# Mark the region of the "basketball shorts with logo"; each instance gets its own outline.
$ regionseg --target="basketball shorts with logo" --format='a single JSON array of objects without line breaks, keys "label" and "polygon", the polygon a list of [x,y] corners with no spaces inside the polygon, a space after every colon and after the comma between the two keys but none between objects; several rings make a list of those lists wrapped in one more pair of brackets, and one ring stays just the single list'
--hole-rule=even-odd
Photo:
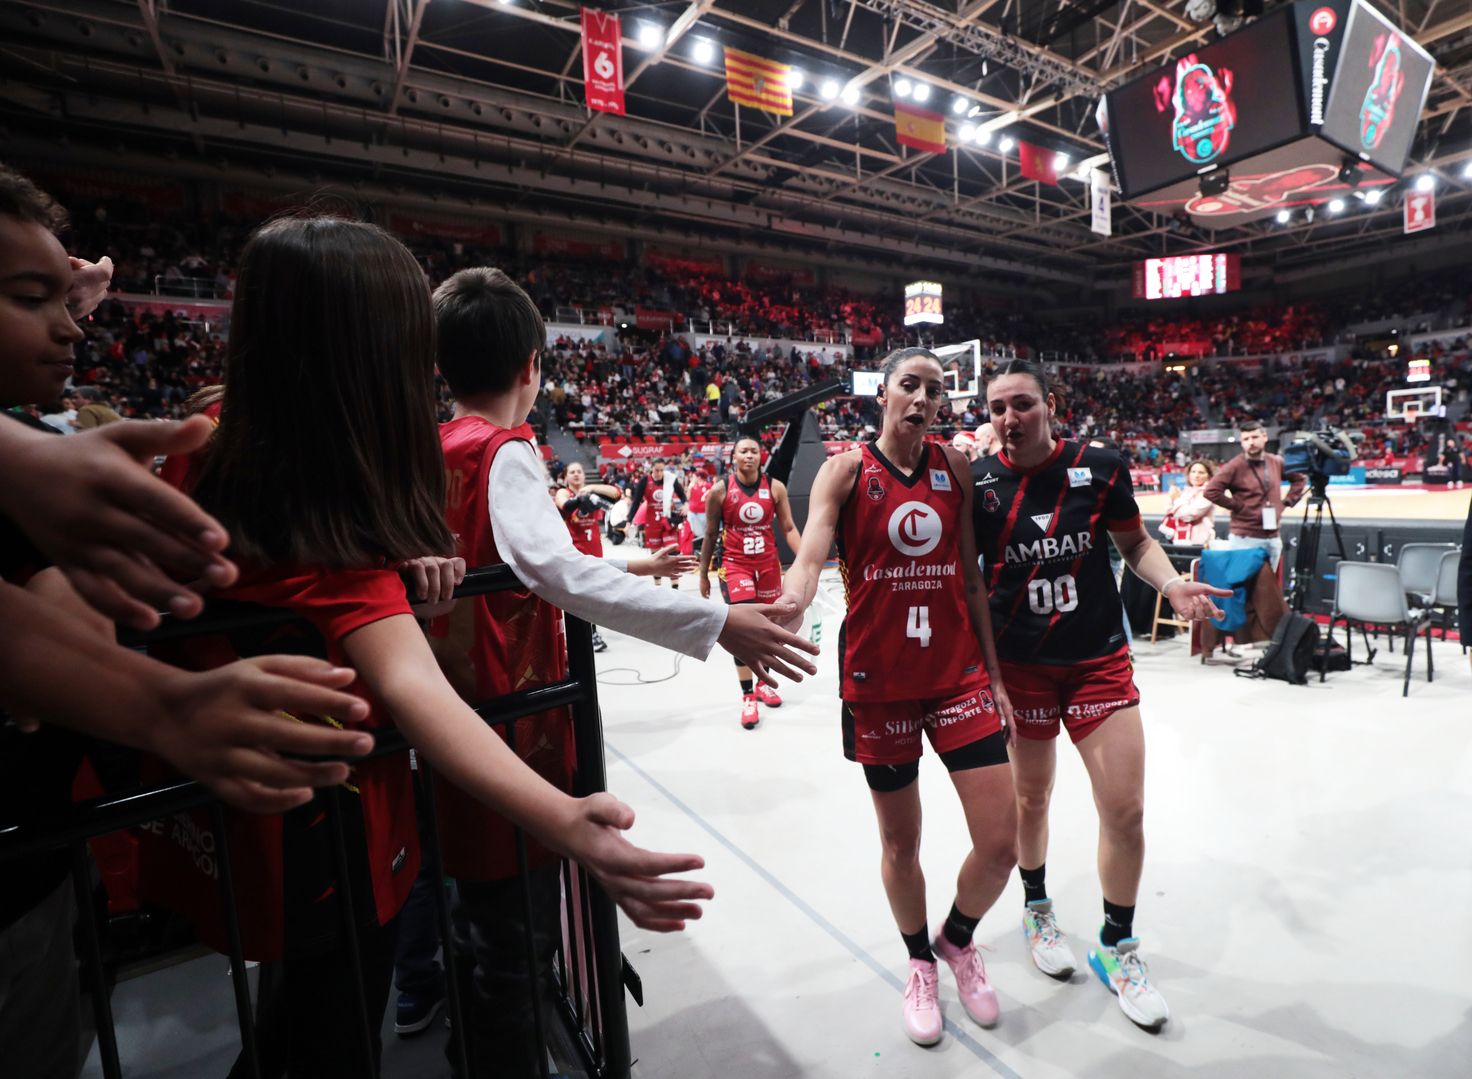
[{"label": "basketball shorts with logo", "polygon": [[1000,665],[1004,684],[1014,711],[1014,726],[1019,737],[1037,740],[1056,739],[1061,724],[1075,744],[1087,737],[1115,712],[1139,704],[1140,695],[1133,681],[1133,669],[1127,647],[1108,656],[1066,665],[1030,664],[1001,658]]},{"label": "basketball shorts with logo", "polygon": [[645,524],[643,544],[646,549],[655,550],[677,542],[677,533],[675,528],[667,518],[651,515]]},{"label": "basketball shorts with logo", "polygon": [[722,597],[729,605],[748,602],[773,603],[781,596],[782,582],[780,563],[774,553],[770,558],[754,563],[738,563],[728,559],[724,563],[721,571],[720,582]]},{"label": "basketball shorts with logo", "polygon": [[984,675],[982,680],[948,697],[916,700],[842,703],[843,752],[847,758],[862,764],[891,765],[917,761],[923,753],[921,734],[922,730],[936,753],[946,753],[983,739],[1001,730],[1000,715]]}]

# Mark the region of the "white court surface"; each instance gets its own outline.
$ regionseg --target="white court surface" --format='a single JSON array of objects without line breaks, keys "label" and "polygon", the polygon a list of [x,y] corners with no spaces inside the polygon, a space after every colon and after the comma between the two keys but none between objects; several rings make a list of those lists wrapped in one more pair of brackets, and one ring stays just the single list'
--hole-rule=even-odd
[{"label": "white court surface", "polygon": [[[1019,930],[1023,891],[1016,877],[976,933],[1003,1006],[998,1026],[981,1030],[961,1010],[948,968],[940,972],[947,1036],[929,1051],[908,1043],[899,1024],[906,956],[879,884],[876,827],[861,769],[842,758],[836,691],[837,617],[829,617],[818,678],[781,689],[787,700],[750,733],[738,725],[739,695],[730,658],[719,652],[705,665],[685,659],[673,680],[628,688],[606,682],[670,674],[673,654],[605,630],[611,648],[599,658],[610,788],[638,811],[634,840],[652,848],[702,853],[717,897],[683,935],[650,935],[624,923],[624,951],[644,981],[645,1005],[628,1013],[640,1079],[947,1076],[1468,1076],[1472,1058],[1472,674],[1458,644],[1436,644],[1437,679],[1428,686],[1419,648],[1410,698],[1401,699],[1401,653],[1305,687],[1235,678],[1227,666],[1201,667],[1177,641],[1136,647],[1147,741],[1147,860],[1135,924],[1154,978],[1172,1007],[1172,1021],[1157,1035],[1135,1028],[1087,968],[1062,985],[1033,969]],[[1083,769],[1065,738],[1053,806],[1048,886],[1081,963],[1102,918],[1095,864],[1096,819]],[[944,919],[967,843],[959,805],[939,761],[927,754],[921,770],[932,933]],[[916,671],[917,696],[930,695],[922,672]]]}]

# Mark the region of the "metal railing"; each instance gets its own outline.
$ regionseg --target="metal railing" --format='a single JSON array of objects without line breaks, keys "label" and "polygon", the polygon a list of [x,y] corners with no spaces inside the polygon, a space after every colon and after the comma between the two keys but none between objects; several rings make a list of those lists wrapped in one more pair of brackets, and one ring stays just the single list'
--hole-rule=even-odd
[{"label": "metal railing", "polygon": [[[624,996],[625,979],[635,977],[620,953],[616,905],[583,868],[565,859],[560,868],[562,899],[560,912],[538,911],[532,901],[525,836],[518,830],[515,837],[525,934],[528,979],[538,1060],[545,1060],[550,1018],[556,1020],[587,1073],[597,1079],[627,1079],[632,1064]],[[59,819],[29,822],[0,822],[0,866],[17,857],[58,849],[70,850],[87,991],[91,999],[101,1066],[107,1079],[123,1076],[94,907],[88,840],[185,811],[204,808],[210,811],[218,838],[218,879],[245,1075],[260,1079],[259,1050],[242,946],[238,905],[222,803],[200,783],[183,780],[76,803]],[[590,624],[566,615],[569,676],[561,681],[481,702],[473,710],[491,726],[507,727],[519,719],[559,707],[571,708],[576,761],[571,794],[579,797],[607,789]],[[471,1049],[447,897],[430,776],[422,759],[417,775],[426,841],[424,855],[439,886],[433,889],[443,951],[452,1058],[460,1079],[470,1079]],[[336,870],[343,957],[354,977],[362,1059],[374,1061],[373,1036],[383,1017],[369,1014],[361,971],[357,920],[342,824],[341,790],[334,787],[317,790],[313,804],[326,813]],[[209,609],[191,622],[168,620],[156,631],[128,636],[124,643],[137,647],[214,634],[225,634],[302,624],[281,610],[236,606],[227,612]],[[521,587],[508,566],[470,570],[455,596],[460,599]],[[551,971],[538,971],[534,945],[534,925],[554,913],[559,919],[558,949]],[[370,760],[408,751],[405,736],[390,728],[379,728]],[[554,978],[556,1016],[544,1015],[541,978]],[[545,1066],[533,1073],[545,1079]]]}]

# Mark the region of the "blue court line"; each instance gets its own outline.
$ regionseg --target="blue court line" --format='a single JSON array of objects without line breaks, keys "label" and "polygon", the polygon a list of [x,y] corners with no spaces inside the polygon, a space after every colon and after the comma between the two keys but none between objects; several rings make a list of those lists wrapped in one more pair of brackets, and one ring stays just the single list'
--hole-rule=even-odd
[{"label": "blue court line", "polygon": [[[895,974],[839,929],[768,870],[730,840],[674,794],[612,745],[605,741],[605,748],[768,884],[790,903],[900,994],[904,993],[904,983]],[[1021,1079],[1020,1075],[1009,1067],[992,1052],[973,1038],[970,1032],[948,1019],[944,1019],[944,1029],[1004,1079]]]}]

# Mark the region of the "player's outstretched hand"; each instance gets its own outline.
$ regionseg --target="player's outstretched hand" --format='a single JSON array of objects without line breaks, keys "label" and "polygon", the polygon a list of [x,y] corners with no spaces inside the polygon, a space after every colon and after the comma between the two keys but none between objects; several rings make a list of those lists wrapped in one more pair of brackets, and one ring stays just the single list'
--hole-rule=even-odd
[{"label": "player's outstretched hand", "polygon": [[674,577],[693,572],[698,568],[698,560],[691,556],[681,555],[677,545],[668,545],[655,552],[648,560],[649,569],[645,575],[656,577]]},{"label": "player's outstretched hand", "polygon": [[666,878],[672,874],[702,869],[705,861],[697,855],[657,853],[632,845],[623,834],[634,824],[633,810],[608,793],[598,793],[576,801],[577,816],[572,824],[567,853],[591,872],[629,918],[641,928],[657,932],[683,931],[686,921],[701,918],[703,911],[698,901],[713,899],[714,889],[707,883]]},{"label": "player's outstretched hand", "polygon": [[105,255],[94,263],[75,257],[68,257],[73,271],[73,278],[66,300],[67,312],[73,320],[80,320],[91,314],[105,297],[113,275],[114,267],[111,258]]},{"label": "player's outstretched hand", "polygon": [[340,760],[300,760],[291,758],[358,758],[370,752],[374,743],[371,734],[300,721],[283,714],[327,716],[346,722],[362,721],[369,712],[364,700],[340,691],[354,680],[355,672],[305,656],[267,656],[237,662],[205,672],[174,671],[160,689],[159,715],[148,731],[147,748],[208,787],[233,807],[259,813],[280,813],[303,804],[312,798],[312,788],[338,784],[348,779],[349,766]]},{"label": "player's outstretched hand", "polygon": [[726,622],[717,642],[751,670],[765,684],[776,686],[772,671],[794,682],[802,680],[804,674],[816,674],[816,666],[799,653],[818,654],[818,646],[785,628],[794,621],[800,624],[800,612],[786,596],[774,604],[742,604],[729,607]]},{"label": "player's outstretched hand", "polygon": [[7,446],[7,467],[0,481],[0,509],[17,521],[32,541],[58,566],[88,603],[109,618],[145,630],[157,626],[159,608],[186,619],[198,614],[204,604],[193,588],[226,586],[236,579],[237,568],[221,554],[230,542],[223,526],[184,495],[150,473],[154,456],[190,453],[208,442],[213,424],[203,416],[181,422],[125,421],[65,438],[27,437]]},{"label": "player's outstretched hand", "polygon": [[1180,617],[1190,620],[1202,620],[1219,619],[1224,617],[1224,612],[1217,607],[1210,597],[1230,597],[1233,591],[1212,586],[1203,582],[1182,580],[1180,584],[1169,588],[1167,596],[1176,612]]}]

